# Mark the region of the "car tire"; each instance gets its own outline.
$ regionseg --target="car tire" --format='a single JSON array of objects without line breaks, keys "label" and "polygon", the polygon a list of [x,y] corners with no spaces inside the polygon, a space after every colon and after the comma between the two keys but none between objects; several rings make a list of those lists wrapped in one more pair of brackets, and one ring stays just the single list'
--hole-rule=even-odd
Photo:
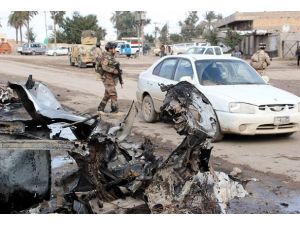
[{"label": "car tire", "polygon": [[86,66],[87,65],[83,62],[82,61],[80,57],[77,62],[79,64],[77,64],[79,68],[85,68]]},{"label": "car tire", "polygon": [[156,121],[157,117],[158,114],[155,111],[154,104],[152,98],[148,95],[147,95],[143,98],[142,105],[142,115],[144,120],[149,123],[152,123]]},{"label": "car tire", "polygon": [[36,55],[36,52],[34,51],[33,50],[32,55]]},{"label": "car tire", "polygon": [[75,66],[75,62],[72,62],[72,60],[70,56],[69,58],[69,62],[70,66]]},{"label": "car tire", "polygon": [[57,56],[57,53],[55,52],[54,51],[53,56]]},{"label": "car tire", "polygon": [[217,119],[216,127],[216,131],[215,135],[212,139],[211,142],[214,143],[222,141],[224,137],[224,135],[221,131],[220,124],[219,126],[219,121],[217,117],[217,116],[216,112],[215,115]]}]

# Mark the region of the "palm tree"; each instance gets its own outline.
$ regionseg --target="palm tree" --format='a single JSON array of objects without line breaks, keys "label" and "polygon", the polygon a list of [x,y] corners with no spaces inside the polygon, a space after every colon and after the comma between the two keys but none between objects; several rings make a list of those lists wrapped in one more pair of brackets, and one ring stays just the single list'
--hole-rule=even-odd
[{"label": "palm tree", "polygon": [[208,11],[210,12],[206,12],[204,16],[205,19],[208,23],[208,28],[210,32],[211,30],[211,24],[212,20],[217,19],[218,17],[215,13],[214,11]]},{"label": "palm tree", "polygon": [[18,43],[18,29],[20,33],[20,39],[21,43],[23,42],[22,33],[22,28],[25,24],[26,20],[26,16],[24,12],[22,11],[12,11],[10,15],[9,14],[8,25],[14,27],[16,30],[16,43]]},{"label": "palm tree", "polygon": [[54,40],[55,46],[56,48],[56,41],[57,43],[56,36],[56,26],[57,24],[61,24],[63,21],[63,17],[66,12],[64,11],[50,11],[51,17],[53,19],[54,25],[53,31],[54,35]]},{"label": "palm tree", "polygon": [[[29,27],[30,21],[34,16],[38,14],[38,12],[36,11],[23,11],[21,12],[22,14],[22,19],[23,17],[26,22],[25,23],[27,30],[27,34],[29,34],[30,30],[30,25]],[[29,44],[30,40],[28,37],[28,42]],[[29,37],[29,35],[26,36]]]},{"label": "palm tree", "polygon": [[20,27],[19,23],[19,19],[17,14],[15,13],[17,12],[11,12],[11,14],[9,16],[8,21],[8,25],[15,28],[16,30],[16,44],[18,44],[18,37],[19,25]]}]

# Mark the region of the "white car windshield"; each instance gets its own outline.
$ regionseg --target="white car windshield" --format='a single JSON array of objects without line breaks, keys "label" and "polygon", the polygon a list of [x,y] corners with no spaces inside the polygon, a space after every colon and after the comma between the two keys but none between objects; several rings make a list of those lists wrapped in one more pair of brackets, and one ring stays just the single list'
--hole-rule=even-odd
[{"label": "white car windshield", "polygon": [[250,66],[246,63],[242,61],[232,60],[223,60],[217,59],[219,60],[210,59],[212,60],[199,60],[195,62],[195,64],[200,84],[205,86],[210,85],[225,85],[248,84],[257,84],[266,85],[266,83],[256,71]]}]

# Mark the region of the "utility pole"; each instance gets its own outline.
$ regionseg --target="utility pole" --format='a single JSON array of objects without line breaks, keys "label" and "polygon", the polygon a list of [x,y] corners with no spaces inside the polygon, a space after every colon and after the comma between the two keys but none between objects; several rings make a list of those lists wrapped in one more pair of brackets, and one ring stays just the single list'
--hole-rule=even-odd
[{"label": "utility pole", "polygon": [[158,29],[157,24],[159,23],[155,22],[154,23],[154,27],[155,25],[154,29],[154,33],[155,37],[154,39],[156,42],[157,37],[157,33]]},{"label": "utility pole", "polygon": [[46,38],[48,42],[48,36],[47,23],[47,16],[46,11],[44,11],[45,19],[45,24]]},{"label": "utility pole", "polygon": [[[141,41],[141,44],[143,48],[144,42],[144,24],[146,17],[146,12],[144,11],[137,11],[135,17],[136,22],[138,26],[138,40]],[[141,48],[140,48],[141,46],[139,45],[139,53],[141,56]]]}]

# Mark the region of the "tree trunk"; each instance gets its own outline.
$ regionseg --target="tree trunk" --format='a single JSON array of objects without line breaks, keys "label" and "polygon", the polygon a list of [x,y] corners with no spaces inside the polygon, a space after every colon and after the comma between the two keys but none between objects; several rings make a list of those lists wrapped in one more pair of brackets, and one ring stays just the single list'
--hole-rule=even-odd
[{"label": "tree trunk", "polygon": [[30,41],[29,28],[29,18],[27,21],[27,25],[26,23],[27,27],[27,42],[29,45]]},{"label": "tree trunk", "polygon": [[21,44],[23,44],[22,33],[22,26],[19,27],[20,31],[20,38]]},{"label": "tree trunk", "polygon": [[57,42],[56,33],[56,23],[54,18],[54,30],[53,28],[54,34],[54,44],[55,44],[54,46],[56,49],[57,45],[56,47]]},{"label": "tree trunk", "polygon": [[16,44],[18,44],[18,27],[14,28],[16,29]]}]

